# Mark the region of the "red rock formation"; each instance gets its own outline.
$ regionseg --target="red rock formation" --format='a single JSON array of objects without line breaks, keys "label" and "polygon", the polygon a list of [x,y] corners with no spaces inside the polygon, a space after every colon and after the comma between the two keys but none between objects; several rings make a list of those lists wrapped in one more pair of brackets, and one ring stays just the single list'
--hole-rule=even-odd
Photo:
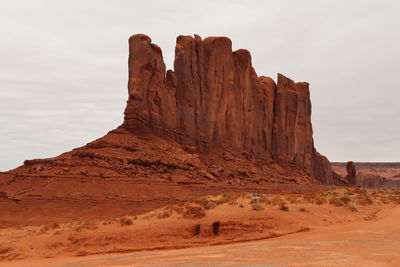
[{"label": "red rock formation", "polygon": [[370,188],[378,188],[383,187],[388,184],[388,179],[385,178],[381,176],[367,173],[359,172],[356,177],[356,182],[357,186],[365,187]]},{"label": "red rock formation", "polygon": [[[129,40],[129,93],[123,125],[94,141],[53,158],[24,161],[24,165],[5,173],[0,173],[0,209],[5,215],[0,225],[11,225],[16,222],[34,221],[39,224],[60,221],[80,216],[90,218],[136,214],[181,201],[214,193],[235,192],[265,192],[290,190],[290,185],[279,186],[284,183],[308,184],[312,183],[339,184],[341,177],[333,173],[328,159],[316,152],[313,142],[311,119],[311,107],[308,83],[297,83],[279,74],[277,84],[269,77],[258,77],[252,66],[251,55],[247,50],[232,51],[231,41],[224,37],[211,37],[203,40],[198,36],[178,36],[177,41],[174,71],[166,70],[161,51],[146,35],[134,35]],[[306,186],[302,190],[316,190]],[[291,190],[298,191],[297,185]]]},{"label": "red rock formation", "polygon": [[319,181],[325,184],[331,184],[340,183],[341,177],[341,176],[335,173],[332,169],[329,160],[324,156],[316,152],[315,154],[314,173],[314,177]]},{"label": "red rock formation", "polygon": [[347,174],[346,178],[347,180],[350,185],[355,185],[356,183],[356,179],[357,175],[356,168],[353,161],[348,161],[346,165]]},{"label": "red rock formation", "polygon": [[149,37],[140,34],[130,37],[129,74],[129,99],[125,113],[124,127],[133,132],[140,130],[150,131],[161,136],[171,137],[180,144],[193,146],[203,153],[220,146],[226,146],[236,150],[248,151],[253,157],[268,160],[272,158],[281,165],[291,165],[324,182],[332,183],[332,171],[328,160],[315,151],[312,134],[309,84],[304,82],[297,83],[279,73],[277,85],[270,77],[258,77],[252,66],[250,53],[246,50],[241,49],[233,52],[231,41],[225,37],[210,37],[203,40],[198,36],[178,36],[176,45],[174,67],[174,71],[168,71],[165,79],[165,66],[160,48],[152,43]]}]

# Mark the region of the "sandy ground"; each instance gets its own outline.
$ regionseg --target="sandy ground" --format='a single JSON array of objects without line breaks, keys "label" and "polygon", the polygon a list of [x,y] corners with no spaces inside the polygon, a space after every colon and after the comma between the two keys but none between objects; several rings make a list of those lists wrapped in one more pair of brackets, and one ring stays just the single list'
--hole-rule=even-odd
[{"label": "sandy ground", "polygon": [[55,260],[8,263],[0,266],[58,266],[62,267],[79,266],[199,266],[400,266],[400,207],[380,212],[376,221],[351,223],[344,225],[325,227],[311,232],[295,234],[268,240],[248,242],[226,245],[162,251],[132,253],[126,254],[93,256],[78,258],[64,258]]},{"label": "sandy ground", "polygon": [[[83,222],[70,222],[61,225],[4,229],[0,231],[0,266],[141,266],[254,266],[264,264],[260,266],[400,266],[400,195],[397,191],[345,189],[336,191],[307,195],[260,195],[260,199],[256,201],[248,194],[211,196],[181,205],[168,206],[139,216],[118,218],[103,221]],[[215,235],[213,226],[215,222],[219,222],[219,231]],[[198,207],[210,207],[203,210]],[[282,202],[286,208],[282,210]]]}]

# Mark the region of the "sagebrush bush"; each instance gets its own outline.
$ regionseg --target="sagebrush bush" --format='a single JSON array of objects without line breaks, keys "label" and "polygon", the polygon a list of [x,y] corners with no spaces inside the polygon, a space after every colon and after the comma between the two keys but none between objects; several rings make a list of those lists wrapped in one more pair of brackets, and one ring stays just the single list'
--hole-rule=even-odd
[{"label": "sagebrush bush", "polygon": [[344,206],[344,203],[338,198],[333,198],[329,200],[329,204],[339,207],[342,206]]},{"label": "sagebrush bush", "polygon": [[158,219],[162,219],[167,218],[171,216],[173,212],[172,209],[167,209],[162,211],[157,215]]},{"label": "sagebrush bush", "polygon": [[352,200],[348,197],[342,196],[344,197],[340,197],[340,201],[345,204],[347,204],[351,202]]},{"label": "sagebrush bush", "polygon": [[372,205],[373,203],[372,199],[370,197],[366,196],[360,196],[360,197],[356,199],[356,204],[359,205],[365,206],[368,205]]},{"label": "sagebrush bush", "polygon": [[217,207],[217,203],[214,202],[214,201],[210,201],[203,207],[207,210],[212,209],[216,207]]},{"label": "sagebrush bush", "polygon": [[189,205],[184,208],[183,215],[184,218],[200,218],[206,216],[206,214],[204,208],[200,206]]},{"label": "sagebrush bush", "polygon": [[126,217],[121,217],[119,221],[121,226],[129,226],[133,224],[132,220],[130,220],[130,219]]},{"label": "sagebrush bush", "polygon": [[283,211],[289,211],[289,208],[287,207],[285,202],[281,202],[280,204],[279,202],[279,209]]}]

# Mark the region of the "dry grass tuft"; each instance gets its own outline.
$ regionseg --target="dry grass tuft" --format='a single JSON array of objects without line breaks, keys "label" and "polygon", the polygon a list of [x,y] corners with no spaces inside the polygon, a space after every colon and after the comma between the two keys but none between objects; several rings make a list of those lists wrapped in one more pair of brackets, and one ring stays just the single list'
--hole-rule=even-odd
[{"label": "dry grass tuft", "polygon": [[368,196],[366,196],[360,195],[362,196],[358,196],[356,200],[356,204],[359,205],[365,206],[368,205],[372,205],[374,203],[372,199]]},{"label": "dry grass tuft", "polygon": [[163,210],[159,213],[158,212],[157,218],[160,219],[164,219],[170,217],[172,215],[173,211],[171,208],[167,208]]},{"label": "dry grass tuft", "polygon": [[376,218],[376,213],[377,212],[373,213],[365,217],[364,218],[365,221],[370,221]]},{"label": "dry grass tuft", "polygon": [[279,202],[279,210],[285,211],[289,211],[289,208],[287,207],[285,202],[281,202],[280,204]]},{"label": "dry grass tuft", "polygon": [[183,213],[183,217],[186,218],[201,218],[207,215],[203,207],[191,204],[190,204],[186,206],[185,207]]},{"label": "dry grass tuft", "polygon": [[344,204],[342,200],[339,198],[335,197],[329,200],[329,204],[333,205],[337,207],[344,206]]},{"label": "dry grass tuft", "polygon": [[120,218],[119,222],[121,226],[129,226],[133,224],[132,220],[126,217],[121,217],[123,218]]},{"label": "dry grass tuft", "polygon": [[254,203],[253,205],[252,203],[252,210],[257,211],[263,210],[264,208],[264,207],[258,204]]}]

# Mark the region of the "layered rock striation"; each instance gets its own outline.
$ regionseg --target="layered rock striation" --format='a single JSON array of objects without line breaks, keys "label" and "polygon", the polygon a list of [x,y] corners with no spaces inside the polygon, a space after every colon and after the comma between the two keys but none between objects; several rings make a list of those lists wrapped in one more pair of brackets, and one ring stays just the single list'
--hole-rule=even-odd
[{"label": "layered rock striation", "polygon": [[252,60],[249,51],[242,49],[233,52],[231,40],[225,37],[210,37],[203,40],[198,36],[178,36],[175,51],[174,70],[166,70],[161,50],[157,45],[153,44],[148,36],[139,33],[129,39],[129,80],[128,84],[129,98],[125,111],[123,127],[132,132],[150,132],[163,137],[171,138],[180,144],[194,147],[200,152],[207,152],[218,147],[228,147],[235,150],[248,152],[252,157],[269,161],[274,161],[283,166],[293,166],[303,171],[312,177],[324,183],[334,183],[333,173],[328,159],[315,151],[311,118],[311,106],[309,84],[305,82],[296,82],[278,73],[277,84],[269,77],[258,77],[252,65]]}]

